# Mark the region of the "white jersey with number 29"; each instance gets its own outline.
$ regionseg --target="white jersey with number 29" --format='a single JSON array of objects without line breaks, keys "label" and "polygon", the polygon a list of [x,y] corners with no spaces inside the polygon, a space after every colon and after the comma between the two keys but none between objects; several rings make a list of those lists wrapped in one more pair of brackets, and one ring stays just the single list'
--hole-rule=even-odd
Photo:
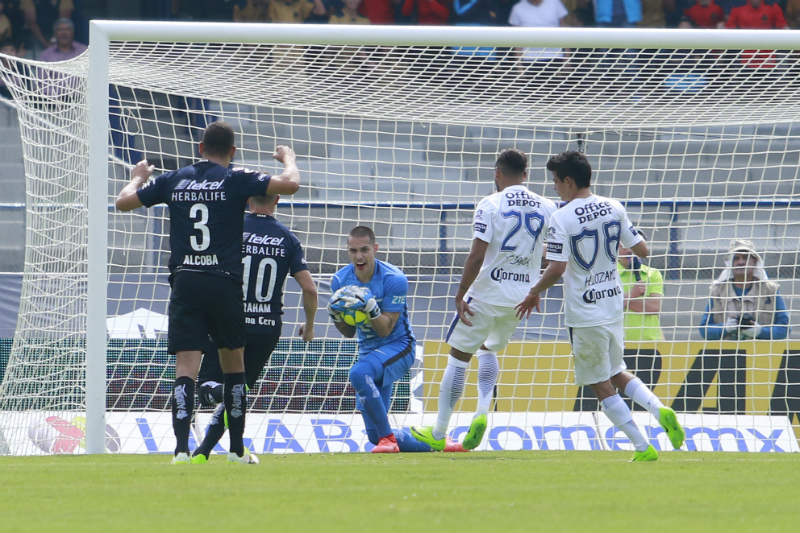
[{"label": "white jersey with number 29", "polygon": [[583,327],[614,323],[623,319],[623,293],[616,267],[619,243],[628,249],[643,240],[631,222],[622,204],[615,200],[595,195],[585,198],[577,198],[558,209],[552,218],[547,237],[547,260],[567,262],[564,280],[565,318],[566,326]]},{"label": "white jersey with number 29", "polygon": [[492,305],[513,307],[523,300],[530,288],[539,279],[544,239],[551,217],[557,208],[554,202],[530,191],[522,184],[508,187],[482,199],[476,209],[473,222],[473,237],[489,243],[479,274],[469,289],[466,296]]}]

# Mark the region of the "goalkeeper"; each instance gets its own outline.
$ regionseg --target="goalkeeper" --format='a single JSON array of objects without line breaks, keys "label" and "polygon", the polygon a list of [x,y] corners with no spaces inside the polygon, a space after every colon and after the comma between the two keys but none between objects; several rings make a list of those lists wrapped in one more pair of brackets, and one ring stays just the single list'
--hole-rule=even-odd
[{"label": "goalkeeper", "polygon": [[[244,316],[246,339],[244,355],[246,383],[248,389],[253,389],[280,338],[282,326],[283,289],[287,275],[293,276],[301,288],[305,322],[299,329],[299,334],[307,343],[313,339],[314,316],[317,309],[317,290],[306,263],[302,247],[297,237],[273,216],[280,196],[267,194],[248,198],[249,211],[244,218],[242,251],[244,303]],[[222,373],[217,351],[212,344],[205,352],[199,374],[200,387],[198,393],[201,405],[210,406],[218,404],[201,445],[194,451],[191,462],[196,464],[207,462],[209,455],[225,431]]]},{"label": "goalkeeper", "polygon": [[711,284],[711,295],[700,324],[700,335],[709,340],[784,339],[788,336],[789,320],[784,301],[778,290],[778,284],[768,279],[761,257],[757,252],[752,242],[747,240],[733,240],[731,248],[729,261],[718,279]]},{"label": "goalkeeper", "polygon": [[[393,265],[376,259],[375,254],[378,248],[373,230],[365,226],[357,226],[350,231],[348,239],[348,253],[351,263],[335,273],[331,281],[332,295],[327,309],[335,326],[344,337],[353,338],[357,333],[359,349],[358,361],[351,368],[349,374],[350,381],[356,392],[356,404],[363,417],[368,438],[373,445],[372,453],[422,452],[431,451],[431,447],[413,438],[407,429],[393,431],[389,425],[388,413],[394,383],[408,371],[414,361],[415,338],[411,330],[406,301],[409,283],[403,272]],[[344,321],[347,315],[356,324],[350,326]],[[451,448],[446,451],[458,451]]]}]

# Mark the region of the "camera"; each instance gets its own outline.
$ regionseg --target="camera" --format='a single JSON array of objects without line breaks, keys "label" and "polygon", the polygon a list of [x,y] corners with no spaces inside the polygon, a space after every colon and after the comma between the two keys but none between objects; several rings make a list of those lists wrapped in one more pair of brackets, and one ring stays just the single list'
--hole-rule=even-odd
[{"label": "camera", "polygon": [[740,327],[751,327],[756,323],[754,315],[751,313],[743,313],[739,319],[739,323]]}]

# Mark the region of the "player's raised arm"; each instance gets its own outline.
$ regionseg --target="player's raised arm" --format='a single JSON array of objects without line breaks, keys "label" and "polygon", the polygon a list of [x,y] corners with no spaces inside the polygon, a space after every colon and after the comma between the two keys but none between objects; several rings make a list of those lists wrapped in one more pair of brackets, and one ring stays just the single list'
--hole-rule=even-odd
[{"label": "player's raised arm", "polygon": [[316,286],[308,270],[301,270],[294,275],[295,279],[301,287],[302,291],[303,305],[305,317],[305,323],[300,326],[299,334],[305,342],[310,342],[314,336],[314,319],[317,308],[317,301],[318,295]]},{"label": "player's raised arm", "polygon": [[266,192],[273,195],[278,194],[290,195],[295,193],[299,190],[300,182],[300,175],[296,163],[296,157],[294,152],[289,146],[279,145],[273,155],[274,158],[284,164],[284,169],[282,173],[271,177]]},{"label": "player's raised arm", "polygon": [[116,208],[121,211],[128,211],[144,206],[137,193],[140,188],[145,184],[154,170],[154,166],[149,164],[147,160],[142,160],[137,163],[131,171],[131,179],[129,183],[125,185],[118,195],[115,204]]}]

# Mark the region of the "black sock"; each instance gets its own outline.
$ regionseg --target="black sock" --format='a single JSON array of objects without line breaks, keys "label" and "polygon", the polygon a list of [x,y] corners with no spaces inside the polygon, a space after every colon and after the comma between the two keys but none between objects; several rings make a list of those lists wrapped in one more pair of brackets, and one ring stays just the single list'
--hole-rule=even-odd
[{"label": "black sock", "polygon": [[245,415],[247,403],[245,372],[232,374],[224,374],[224,400],[225,410],[228,416],[228,425],[230,441],[230,451],[240,456],[244,454],[243,439],[242,441],[245,424]]},{"label": "black sock", "polygon": [[218,443],[225,431],[224,418],[224,404],[220,403],[212,415],[211,421],[208,427],[203,440],[199,447],[194,451],[193,455],[196,456],[202,454],[208,458],[215,445]]},{"label": "black sock", "polygon": [[195,395],[195,383],[193,379],[184,376],[176,379],[174,383],[171,400],[173,429],[176,439],[176,445],[175,454],[182,452],[189,453],[189,447],[188,442],[194,405]]}]

